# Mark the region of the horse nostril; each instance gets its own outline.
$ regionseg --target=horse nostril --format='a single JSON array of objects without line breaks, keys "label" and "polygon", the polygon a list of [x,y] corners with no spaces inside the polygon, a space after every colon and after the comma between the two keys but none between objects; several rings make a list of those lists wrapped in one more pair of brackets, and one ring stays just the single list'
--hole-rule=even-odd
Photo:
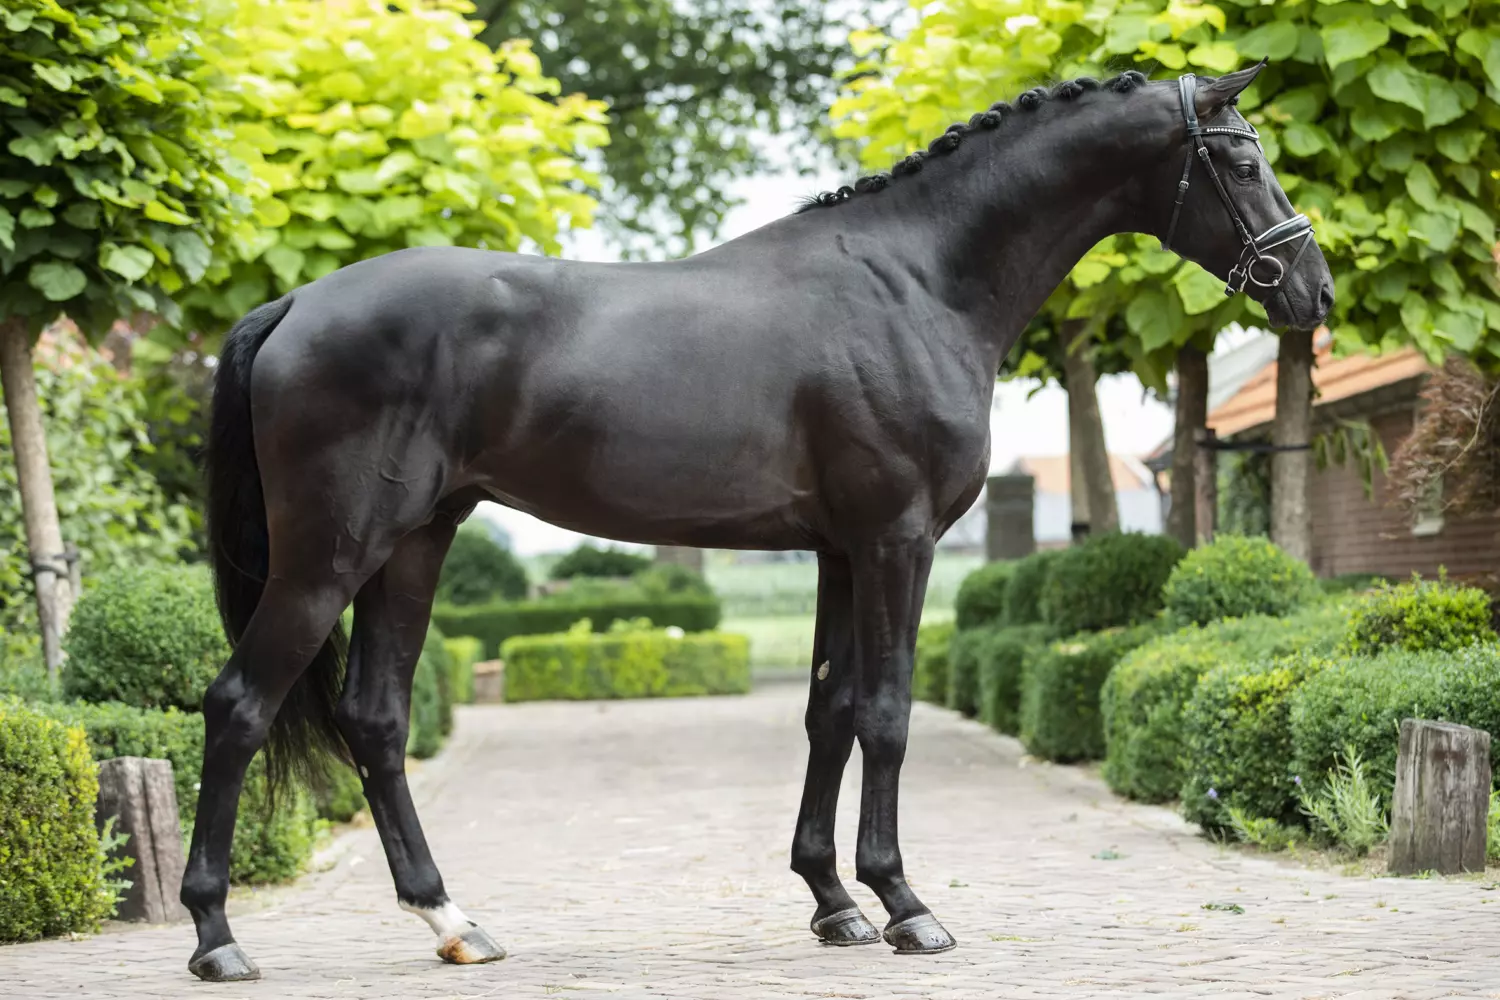
[{"label": "horse nostril", "polygon": [[1325,282],[1320,287],[1318,301],[1319,303],[1320,315],[1326,316],[1331,310],[1334,303],[1334,291],[1331,283]]}]

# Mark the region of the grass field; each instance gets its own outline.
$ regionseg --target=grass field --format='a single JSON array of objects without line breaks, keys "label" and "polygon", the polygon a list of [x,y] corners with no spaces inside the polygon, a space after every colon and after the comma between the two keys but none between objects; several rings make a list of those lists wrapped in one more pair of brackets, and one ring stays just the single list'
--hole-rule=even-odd
[{"label": "grass field", "polygon": [[[760,672],[782,671],[799,672],[810,667],[816,603],[817,563],[737,564],[727,562],[720,553],[712,553],[706,568],[708,579],[723,601],[725,618],[721,628],[750,636],[752,668]],[[982,562],[982,557],[942,554],[935,560],[924,609],[923,623],[951,619],[954,599],[962,579]]]}]

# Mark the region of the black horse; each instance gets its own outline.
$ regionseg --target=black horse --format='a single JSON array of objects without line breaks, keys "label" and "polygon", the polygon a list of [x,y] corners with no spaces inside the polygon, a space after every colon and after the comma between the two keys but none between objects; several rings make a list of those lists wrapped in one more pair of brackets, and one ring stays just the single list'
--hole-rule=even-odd
[{"label": "black horse", "polygon": [[[480,501],[495,500],[572,530],[633,542],[706,547],[815,550],[819,557],[818,608],[807,729],[811,752],[790,861],[817,899],[811,930],[830,945],[879,941],[836,874],[833,819],[841,775],[856,739],[865,761],[855,869],[890,914],[883,938],[899,952],[942,952],[955,942],[906,883],[897,837],[898,781],[906,747],[915,636],[935,542],[973,503],[989,469],[988,415],[998,364],[1042,303],[1084,253],[1110,233],[1152,233],[1240,289],[1249,280],[1275,326],[1314,327],[1333,303],[1329,269],[1232,102],[1260,67],[1212,80],[1150,83],[1137,72],[1034,90],[949,129],[929,149],[774,224],[690,259],[661,264],[590,264],[457,248],[410,249],[349,266],[249,313],[228,336],[217,375],[209,457],[212,554],[233,655],[205,696],[206,744],[197,817],[182,893],[199,935],[190,970],[209,981],[259,975],[233,938],[225,914],[229,853],[244,770],[263,743],[277,772],[327,745],[356,763],[404,907],[429,921],[450,963],[491,962],[505,953],[451,902],[427,847],[403,775],[411,683],[441,564],[458,524]],[[352,600],[355,618],[346,663],[338,620]]]}]

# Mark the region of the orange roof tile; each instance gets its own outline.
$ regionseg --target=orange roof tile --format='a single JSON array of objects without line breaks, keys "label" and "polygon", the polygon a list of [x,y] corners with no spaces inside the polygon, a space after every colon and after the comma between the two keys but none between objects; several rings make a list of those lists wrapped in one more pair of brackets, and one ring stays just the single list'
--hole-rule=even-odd
[{"label": "orange roof tile", "polygon": [[[1345,357],[1332,357],[1331,338],[1325,337],[1316,349],[1313,379],[1316,392],[1315,405],[1324,405],[1432,371],[1425,359],[1414,350],[1407,348],[1381,355],[1358,354]],[[1241,387],[1240,391],[1209,414],[1207,424],[1222,437],[1272,422],[1275,415],[1277,364],[1273,361]]]},{"label": "orange roof tile", "polygon": [[[1010,468],[1011,474],[1028,474],[1034,478],[1036,491],[1040,493],[1068,495],[1071,488],[1071,473],[1069,455],[1058,456],[1022,457],[1017,459]],[[1110,455],[1112,477],[1117,493],[1143,489],[1150,485],[1149,474],[1135,457]]]}]

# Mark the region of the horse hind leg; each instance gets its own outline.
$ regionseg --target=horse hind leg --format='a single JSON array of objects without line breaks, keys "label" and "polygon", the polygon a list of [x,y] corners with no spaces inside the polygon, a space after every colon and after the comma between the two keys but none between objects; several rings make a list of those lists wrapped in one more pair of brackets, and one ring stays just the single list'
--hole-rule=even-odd
[{"label": "horse hind leg", "polygon": [[209,687],[204,697],[205,749],[191,846],[180,897],[194,919],[199,941],[188,969],[208,981],[233,981],[259,978],[259,970],[234,940],[225,911],[229,880],[229,862],[240,794],[248,764],[263,744],[284,698],[330,636],[358,581],[332,575],[316,580],[281,574],[270,579],[250,622],[221,673]]},{"label": "horse hind leg", "polygon": [[853,583],[848,562],[840,556],[820,556],[817,617],[811,684],[806,719],[809,753],[805,785],[792,848],[792,869],[805,879],[818,904],[811,922],[812,932],[827,945],[846,946],[879,942],[880,934],[852,900],[837,874],[834,838],[837,804],[841,781],[854,741],[856,666],[854,659]]},{"label": "horse hind leg", "polygon": [[344,689],[336,713],[337,723],[358,767],[369,806],[387,856],[400,907],[425,919],[439,939],[437,953],[446,963],[473,964],[502,960],[507,953],[448,898],[441,876],[431,856],[405,778],[405,761],[413,678],[428,626],[436,583],[459,518],[440,512],[430,524],[404,537],[383,567],[361,588],[354,601],[354,627]]}]

